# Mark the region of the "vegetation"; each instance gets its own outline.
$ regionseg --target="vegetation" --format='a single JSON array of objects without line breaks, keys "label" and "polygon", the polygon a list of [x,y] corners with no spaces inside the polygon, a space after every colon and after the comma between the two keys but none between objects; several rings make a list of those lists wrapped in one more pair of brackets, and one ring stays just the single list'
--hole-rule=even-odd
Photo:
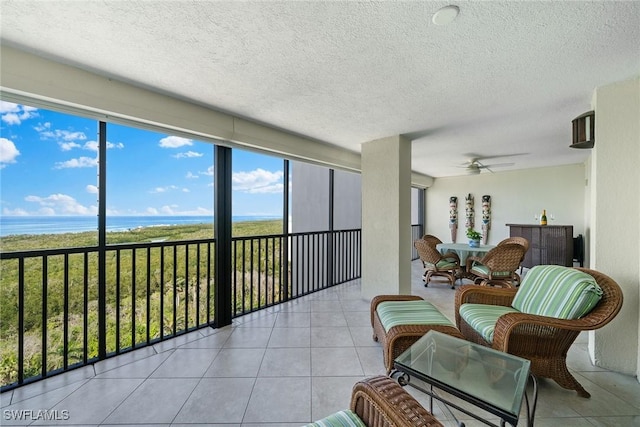
[{"label": "vegetation", "polygon": [[[213,232],[210,224],[150,227],[106,234],[109,245],[106,256],[107,353],[117,352],[139,344],[204,324],[214,319],[213,274],[215,263],[215,247],[210,244]],[[26,258],[24,262],[24,378],[40,375],[46,361],[45,372],[97,357],[98,351],[98,252],[94,250],[84,253]],[[280,251],[279,239],[265,239],[263,244],[234,250],[235,279],[240,285],[234,289],[237,307],[254,307],[277,301],[280,295],[280,260],[272,255]],[[18,260],[1,260],[0,265],[0,386],[17,382],[18,327]],[[81,233],[11,236],[0,238],[2,252],[24,251],[59,248],[95,247],[97,240],[96,232]],[[233,237],[282,234],[282,221],[241,222],[233,224]],[[118,248],[118,243],[163,242],[156,247],[132,249]],[[260,264],[261,277],[250,272]],[[178,241],[199,241],[188,245]]]},{"label": "vegetation", "polygon": [[468,228],[466,232],[466,236],[471,240],[479,240],[482,238],[482,234],[472,228]]}]

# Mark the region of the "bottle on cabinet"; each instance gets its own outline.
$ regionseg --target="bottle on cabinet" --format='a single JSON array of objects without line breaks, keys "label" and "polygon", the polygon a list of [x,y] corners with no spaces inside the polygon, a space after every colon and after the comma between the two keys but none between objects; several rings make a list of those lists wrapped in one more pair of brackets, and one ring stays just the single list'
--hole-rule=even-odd
[{"label": "bottle on cabinet", "polygon": [[540,218],[540,225],[545,226],[547,225],[547,221],[546,210],[543,210],[542,212],[542,216]]}]

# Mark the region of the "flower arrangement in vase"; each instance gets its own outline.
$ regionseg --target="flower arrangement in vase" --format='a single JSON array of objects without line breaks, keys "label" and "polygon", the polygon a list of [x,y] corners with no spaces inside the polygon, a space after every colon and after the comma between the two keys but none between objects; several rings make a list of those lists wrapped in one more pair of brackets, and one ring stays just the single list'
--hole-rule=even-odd
[{"label": "flower arrangement in vase", "polygon": [[469,246],[472,247],[479,247],[480,243],[480,241],[482,238],[482,234],[472,228],[468,228],[466,232],[466,235],[469,240]]}]

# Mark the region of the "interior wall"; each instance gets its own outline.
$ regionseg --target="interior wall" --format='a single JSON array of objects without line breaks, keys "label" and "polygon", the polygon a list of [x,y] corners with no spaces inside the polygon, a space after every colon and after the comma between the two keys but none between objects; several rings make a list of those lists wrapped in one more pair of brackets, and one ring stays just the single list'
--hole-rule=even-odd
[{"label": "interior wall", "polygon": [[640,76],[630,80],[597,88],[594,97],[595,125],[595,144],[592,157],[592,214],[591,223],[592,235],[590,248],[593,268],[606,273],[614,279],[623,290],[624,300],[620,313],[610,324],[591,333],[589,347],[592,360],[599,366],[630,374],[640,375],[639,308],[640,268],[640,170],[638,166],[640,159]]},{"label": "interior wall", "polygon": [[585,164],[490,173],[483,173],[479,175],[442,178],[436,179],[426,192],[426,226],[425,233],[434,234],[447,243],[451,241],[449,225],[449,197],[458,196],[458,221],[457,242],[466,242],[465,227],[465,196],[470,193],[474,196],[475,228],[481,231],[482,207],[482,195],[491,195],[491,224],[487,244],[495,244],[509,236],[508,223],[535,224],[534,216],[546,209],[548,218],[553,213],[555,220],[549,220],[549,225],[574,225],[574,236],[586,233],[585,218]]}]

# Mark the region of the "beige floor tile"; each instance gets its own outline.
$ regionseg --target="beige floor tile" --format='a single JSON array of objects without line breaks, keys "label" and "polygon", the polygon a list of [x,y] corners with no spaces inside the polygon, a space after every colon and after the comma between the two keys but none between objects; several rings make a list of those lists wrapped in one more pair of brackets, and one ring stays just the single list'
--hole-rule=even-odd
[{"label": "beige floor tile", "polygon": [[247,423],[266,422],[285,422],[305,424],[311,421],[311,377],[291,378],[257,378],[243,421]]},{"label": "beige floor tile", "polygon": [[186,349],[180,348],[173,351],[171,355],[155,370],[151,376],[153,378],[201,378],[211,365],[216,356],[220,350],[218,349]]},{"label": "beige floor tile", "polygon": [[254,378],[204,378],[195,388],[175,418],[175,423],[241,423],[251,395],[255,380]]},{"label": "beige floor tile", "polygon": [[310,328],[292,328],[273,328],[268,344],[268,348],[281,347],[310,347],[311,333]]},{"label": "beige floor tile", "polygon": [[265,353],[258,375],[260,377],[308,377],[311,373],[311,351],[308,346],[305,348],[268,348]]},{"label": "beige floor tile", "polygon": [[256,377],[264,356],[265,349],[259,348],[230,348],[221,350],[218,354],[209,368],[204,375],[204,377]]},{"label": "beige floor tile", "polygon": [[314,377],[312,380],[312,396],[311,394],[312,408],[311,412],[313,420],[319,420],[338,411],[348,409],[351,397],[352,388],[356,382],[364,378],[362,377]]},{"label": "beige floor tile", "polygon": [[311,370],[312,376],[363,376],[364,372],[357,354],[355,347],[327,347],[325,348],[313,348],[311,352]]},{"label": "beige floor tile", "polygon": [[154,424],[171,423],[200,381],[200,378],[161,378],[157,379],[148,379],[141,385],[103,421],[111,424],[125,423],[143,423]]},{"label": "beige floor tile", "polygon": [[350,347],[354,346],[350,331],[348,327],[318,327],[316,328],[311,328],[311,347],[315,348],[318,347],[341,347],[346,346]]}]

